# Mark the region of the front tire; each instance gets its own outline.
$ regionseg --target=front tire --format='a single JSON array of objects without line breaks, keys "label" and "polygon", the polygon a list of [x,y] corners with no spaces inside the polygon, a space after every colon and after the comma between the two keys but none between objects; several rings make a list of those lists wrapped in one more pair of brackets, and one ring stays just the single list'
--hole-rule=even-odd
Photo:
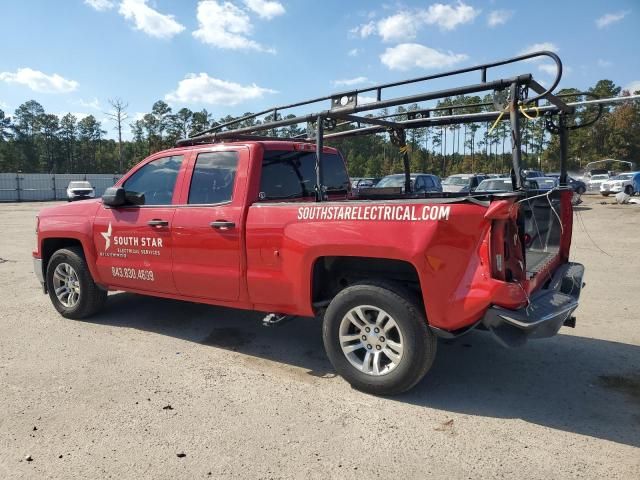
[{"label": "front tire", "polygon": [[46,276],[47,289],[51,300],[55,308],[63,317],[73,319],[81,319],[91,316],[101,309],[107,299],[107,292],[96,285],[90,273],[81,248],[74,247],[56,251],[48,262]]},{"label": "front tire", "polygon": [[332,301],[326,311],[323,324],[323,340],[327,354],[336,371],[356,389],[378,395],[395,395],[409,390],[421,380],[433,364],[436,352],[437,338],[429,328],[424,315],[411,299],[411,294],[394,285],[371,283],[363,283],[344,288]]}]

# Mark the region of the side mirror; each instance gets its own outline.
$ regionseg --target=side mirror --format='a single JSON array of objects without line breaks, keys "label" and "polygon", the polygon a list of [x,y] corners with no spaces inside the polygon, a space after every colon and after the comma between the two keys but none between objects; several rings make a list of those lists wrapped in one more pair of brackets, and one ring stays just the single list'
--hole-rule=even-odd
[{"label": "side mirror", "polygon": [[120,187],[111,187],[107,188],[102,196],[102,200],[104,205],[114,207],[118,207],[124,205],[126,202],[126,194],[124,188]]},{"label": "side mirror", "polygon": [[106,189],[102,197],[103,203],[104,205],[112,207],[118,207],[126,205],[144,205],[145,201],[145,194],[131,191],[127,191],[122,187],[111,187]]}]

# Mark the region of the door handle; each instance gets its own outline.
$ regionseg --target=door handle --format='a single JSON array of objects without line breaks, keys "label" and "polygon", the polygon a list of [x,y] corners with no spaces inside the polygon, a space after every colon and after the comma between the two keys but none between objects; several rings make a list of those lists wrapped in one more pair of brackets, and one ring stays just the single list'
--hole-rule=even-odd
[{"label": "door handle", "polygon": [[230,221],[218,220],[220,221],[214,221],[210,223],[210,226],[215,229],[224,230],[235,228],[235,223]]},{"label": "door handle", "polygon": [[157,219],[152,219],[147,222],[148,225],[154,227],[165,227],[169,225],[169,222],[165,220]]}]

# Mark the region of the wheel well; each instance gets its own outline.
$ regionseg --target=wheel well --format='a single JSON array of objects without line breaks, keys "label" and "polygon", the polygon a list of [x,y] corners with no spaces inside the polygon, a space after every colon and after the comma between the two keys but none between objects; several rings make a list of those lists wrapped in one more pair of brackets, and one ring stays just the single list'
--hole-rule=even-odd
[{"label": "wheel well", "polygon": [[82,245],[80,241],[76,239],[68,238],[48,238],[43,240],[41,254],[43,268],[45,272],[50,258],[56,251],[63,248],[74,247],[80,247],[82,250]]},{"label": "wheel well", "polygon": [[410,263],[406,261],[391,259],[364,257],[350,257],[329,256],[318,258],[314,264],[312,282],[312,302],[315,309],[325,307],[337,293],[348,286],[366,280],[383,280],[401,285],[415,295],[415,299],[423,309],[423,302],[419,278],[416,268]]}]

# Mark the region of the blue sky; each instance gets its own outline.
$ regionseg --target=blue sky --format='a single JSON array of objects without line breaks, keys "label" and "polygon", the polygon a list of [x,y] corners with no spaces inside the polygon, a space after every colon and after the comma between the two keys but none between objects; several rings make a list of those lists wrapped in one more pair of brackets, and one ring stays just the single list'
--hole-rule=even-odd
[{"label": "blue sky", "polygon": [[[113,126],[105,118],[109,98],[120,97],[127,101],[130,119],[149,111],[154,101],[164,99],[175,109],[186,106],[194,110],[206,108],[216,117],[239,114],[347,89],[423,75],[511,56],[530,49],[545,48],[556,50],[567,68],[560,86],[586,88],[605,77],[624,87],[636,85],[640,90],[640,4],[637,0],[581,1],[519,1],[493,0],[376,2],[360,0],[232,0],[59,0],[4,1],[0,7],[3,20],[3,40],[0,47],[0,108],[12,115],[16,106],[29,99],[38,100],[49,113],[94,114],[113,137]],[[551,80],[547,62],[539,61],[504,70],[494,75],[531,72],[544,83]],[[456,85],[449,82],[433,82],[432,89]],[[460,81],[477,82],[477,75]]]}]

